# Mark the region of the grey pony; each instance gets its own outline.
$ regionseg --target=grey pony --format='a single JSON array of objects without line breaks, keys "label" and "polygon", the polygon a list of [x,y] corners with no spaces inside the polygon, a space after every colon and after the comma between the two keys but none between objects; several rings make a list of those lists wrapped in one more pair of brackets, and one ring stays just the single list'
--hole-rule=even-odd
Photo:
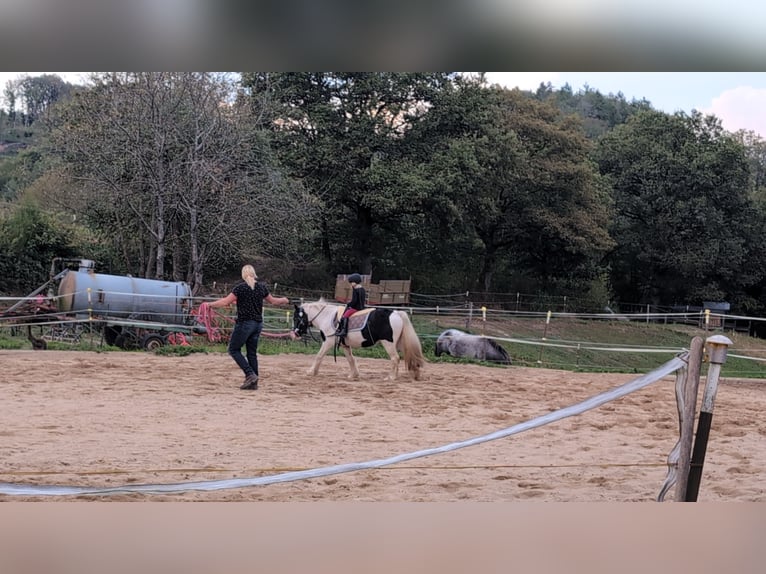
[{"label": "grey pony", "polygon": [[440,334],[436,342],[435,354],[438,358],[442,353],[455,357],[473,359],[504,364],[511,364],[511,359],[506,350],[497,342],[484,336],[474,335],[455,329],[448,329]]}]

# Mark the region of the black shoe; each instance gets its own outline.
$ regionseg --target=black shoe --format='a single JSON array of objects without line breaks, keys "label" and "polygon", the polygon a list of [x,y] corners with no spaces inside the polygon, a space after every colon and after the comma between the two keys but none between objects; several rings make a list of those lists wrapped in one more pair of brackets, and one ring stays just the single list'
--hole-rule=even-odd
[{"label": "black shoe", "polygon": [[245,381],[240,387],[240,389],[245,390],[258,390],[258,382],[259,378],[258,375],[248,375],[245,380]]}]

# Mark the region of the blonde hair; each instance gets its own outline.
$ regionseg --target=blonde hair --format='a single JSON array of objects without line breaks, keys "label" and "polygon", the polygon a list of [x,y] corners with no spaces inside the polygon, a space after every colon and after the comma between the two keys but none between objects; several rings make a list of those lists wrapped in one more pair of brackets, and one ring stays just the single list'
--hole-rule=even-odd
[{"label": "blonde hair", "polygon": [[251,265],[246,265],[242,267],[241,274],[243,280],[245,280],[251,289],[254,289],[257,277],[254,267]]}]

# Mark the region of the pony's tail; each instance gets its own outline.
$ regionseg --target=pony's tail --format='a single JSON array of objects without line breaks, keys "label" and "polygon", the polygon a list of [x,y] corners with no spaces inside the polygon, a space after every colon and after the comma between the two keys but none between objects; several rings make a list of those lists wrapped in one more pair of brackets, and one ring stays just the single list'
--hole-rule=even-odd
[{"label": "pony's tail", "polygon": [[491,339],[487,339],[487,340],[495,351],[497,352],[498,356],[496,360],[502,363],[510,365],[512,363],[511,358],[505,348],[495,341]]},{"label": "pony's tail", "polygon": [[421,343],[413,327],[408,315],[405,311],[397,311],[403,322],[402,334],[400,340],[400,349],[403,353],[405,363],[407,370],[412,371],[415,380],[419,380],[421,375],[421,371],[426,362],[422,349]]}]

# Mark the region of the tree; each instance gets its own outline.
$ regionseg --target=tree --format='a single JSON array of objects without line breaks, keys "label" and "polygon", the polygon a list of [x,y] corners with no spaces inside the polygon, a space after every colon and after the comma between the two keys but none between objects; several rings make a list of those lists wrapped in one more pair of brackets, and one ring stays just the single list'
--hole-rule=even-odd
[{"label": "tree", "polygon": [[[751,187],[758,196],[766,196],[766,140],[754,132],[750,131],[740,130],[734,134],[735,138],[744,146],[746,155],[750,166],[751,178]],[[761,198],[766,200],[766,197]]]},{"label": "tree", "polygon": [[25,188],[44,173],[48,165],[48,159],[38,148],[30,147],[0,158],[0,199],[14,200],[19,198]]},{"label": "tree", "polygon": [[201,287],[205,270],[216,269],[256,256],[299,257],[300,241],[308,205],[299,188],[283,177],[270,155],[267,133],[259,129],[251,107],[233,103],[234,82],[224,75],[205,73],[109,73],[93,75],[90,88],[79,91],[58,117],[52,135],[53,149],[61,158],[66,174],[81,185],[74,195],[65,199],[68,205],[86,216],[93,226],[112,231],[116,240],[125,246],[126,267],[145,277],[187,279],[195,291]]},{"label": "tree", "polygon": [[39,119],[47,118],[54,105],[68,95],[71,90],[71,85],[66,82],[59,76],[55,74],[44,74],[39,76],[23,77],[18,82],[18,90],[26,112],[24,120],[25,125],[30,126]]},{"label": "tree", "polygon": [[596,155],[600,168],[613,182],[616,213],[612,230],[617,246],[610,258],[613,286],[622,301],[661,304],[698,304],[705,300],[745,301],[745,289],[762,278],[763,216],[756,211],[750,197],[750,172],[743,145],[722,129],[719,119],[694,112],[691,116],[681,113],[670,115],[655,111],[642,111],[601,139]]},{"label": "tree", "polygon": [[567,280],[573,283],[594,278],[601,258],[612,245],[607,232],[609,213],[609,192],[588,158],[590,147],[576,118],[562,116],[553,105],[539,102],[518,90],[489,89],[477,83],[464,85],[438,100],[413,136],[421,138],[421,153],[431,158],[431,177],[446,202],[438,206],[434,220],[450,222],[453,235],[467,248],[471,258],[477,260],[475,282],[486,292],[493,286],[495,270],[504,267],[534,277],[539,286]]},{"label": "tree", "polygon": [[70,230],[57,223],[53,217],[33,202],[25,200],[13,206],[8,216],[0,219],[0,293],[27,293],[47,280],[51,260],[57,256],[72,256],[71,239]]},{"label": "tree", "polygon": [[575,94],[568,84],[556,92],[549,83],[539,86],[534,96],[537,100],[552,102],[559,108],[564,115],[577,114],[582,120],[586,135],[592,139],[596,139],[627,120],[632,115],[641,110],[651,109],[651,103],[644,99],[627,101],[623,93],[603,95],[600,91],[587,86]]},{"label": "tree", "polygon": [[376,266],[384,265],[388,251],[387,244],[407,220],[417,214],[428,195],[426,183],[416,175],[420,167],[408,160],[403,149],[405,135],[422,116],[440,89],[454,79],[452,74],[440,73],[243,73],[243,83],[256,98],[266,98],[274,104],[267,119],[276,135],[276,142],[282,161],[317,199],[319,210],[316,215],[322,243],[316,247],[326,261],[342,269],[371,273]]},{"label": "tree", "polygon": [[7,107],[8,119],[11,129],[16,128],[17,114],[16,104],[18,99],[18,90],[19,82],[15,80],[7,80],[3,93]]}]

